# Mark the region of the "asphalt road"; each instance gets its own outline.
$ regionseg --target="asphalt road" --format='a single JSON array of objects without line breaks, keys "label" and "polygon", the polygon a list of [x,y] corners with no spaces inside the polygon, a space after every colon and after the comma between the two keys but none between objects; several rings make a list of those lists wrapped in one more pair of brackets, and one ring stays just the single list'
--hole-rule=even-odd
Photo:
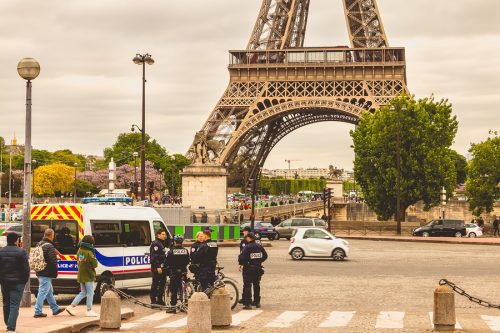
[{"label": "asphalt road", "polygon": [[[384,331],[383,327],[376,329],[381,311],[394,311],[404,314],[404,326],[400,331],[421,332],[431,328],[428,313],[433,307],[433,292],[442,277],[454,282],[473,295],[500,304],[500,246],[391,242],[350,240],[351,255],[345,262],[335,262],[330,259],[307,259],[293,262],[288,254],[289,241],[281,240],[272,242],[273,247],[267,249],[270,258],[265,264],[265,274],[262,280],[262,311],[238,327],[238,331],[280,331],[284,328],[264,327],[280,316],[297,317],[286,330],[296,332],[308,331],[359,332]],[[500,316],[500,310],[486,309],[474,304],[462,297],[456,296],[457,319],[468,332],[489,332],[491,327],[480,315]],[[235,278],[241,285],[242,281],[237,265],[238,248],[220,248],[219,263],[224,266],[226,275]],[[162,324],[182,319],[185,314],[177,314],[161,322],[147,321],[133,327],[129,326],[128,332],[186,332],[185,328],[155,328]],[[333,311],[346,312],[355,311],[355,315],[345,327],[325,329],[318,327]],[[155,315],[153,311],[131,304],[123,304],[136,310],[133,321],[146,316]],[[149,299],[148,290],[132,290],[132,294],[145,301]]]}]

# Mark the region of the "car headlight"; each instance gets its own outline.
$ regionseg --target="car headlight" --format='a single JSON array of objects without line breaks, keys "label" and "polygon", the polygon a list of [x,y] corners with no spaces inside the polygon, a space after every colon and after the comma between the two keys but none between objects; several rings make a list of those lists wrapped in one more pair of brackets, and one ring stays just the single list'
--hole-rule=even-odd
[{"label": "car headlight", "polygon": [[414,232],[417,232],[421,230],[420,226],[419,228],[414,229]]}]

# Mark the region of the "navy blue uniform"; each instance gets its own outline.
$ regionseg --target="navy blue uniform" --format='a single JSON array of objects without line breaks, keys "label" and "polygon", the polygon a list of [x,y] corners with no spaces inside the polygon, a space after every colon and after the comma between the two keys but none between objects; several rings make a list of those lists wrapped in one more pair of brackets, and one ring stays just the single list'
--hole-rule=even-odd
[{"label": "navy blue uniform", "polygon": [[[243,249],[247,244],[248,243],[246,241],[244,237],[240,242],[240,254],[243,250]],[[261,245],[261,241],[259,240],[255,240],[255,243],[259,244],[260,245]]]},{"label": "navy blue uniform", "polygon": [[[166,267],[165,263],[167,250],[163,241],[156,239],[151,243],[150,250],[150,256],[152,275],[152,284],[150,294],[151,304],[164,304],[164,297],[166,282]],[[162,268],[162,273],[158,273],[157,268]]]},{"label": "navy blue uniform", "polygon": [[263,270],[262,264],[268,257],[267,253],[260,243],[259,245],[254,241],[246,244],[238,258],[239,265],[243,266],[243,281],[244,285],[243,288],[242,303],[245,305],[252,305],[252,285],[254,294],[253,301],[253,305],[257,305],[260,304],[260,281],[264,271]]},{"label": "navy blue uniform", "polygon": [[213,256],[209,252],[209,247],[206,242],[201,242],[194,252],[191,252],[191,258],[192,264],[199,265],[198,272],[194,274],[196,278],[200,283],[203,290],[207,289],[209,285],[215,281],[215,273],[213,278],[210,273],[212,271],[210,258]]},{"label": "navy blue uniform", "polygon": [[175,306],[177,302],[178,293],[181,286],[181,281],[182,275],[187,273],[187,267],[190,261],[189,251],[180,245],[176,245],[167,252],[166,260],[166,264],[168,268],[168,272],[170,277],[170,288],[171,298],[170,302],[172,306]]}]

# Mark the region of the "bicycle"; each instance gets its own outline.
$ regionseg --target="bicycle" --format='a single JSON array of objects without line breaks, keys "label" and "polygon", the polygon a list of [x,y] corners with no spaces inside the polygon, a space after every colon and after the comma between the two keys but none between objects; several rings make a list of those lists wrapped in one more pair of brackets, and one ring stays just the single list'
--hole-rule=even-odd
[{"label": "bicycle", "polygon": [[[181,277],[181,288],[178,294],[178,302],[177,307],[180,311],[187,312],[188,306],[188,301],[194,292],[204,292],[210,298],[215,290],[224,287],[230,296],[231,304],[231,309],[233,309],[237,306],[239,299],[239,294],[236,280],[225,276],[225,275],[222,271],[224,267],[217,266],[216,279],[213,285],[205,290],[202,290],[201,283],[194,278],[189,278],[186,273]],[[170,300],[170,290],[169,286],[170,282],[168,279],[166,290],[166,300]]]}]

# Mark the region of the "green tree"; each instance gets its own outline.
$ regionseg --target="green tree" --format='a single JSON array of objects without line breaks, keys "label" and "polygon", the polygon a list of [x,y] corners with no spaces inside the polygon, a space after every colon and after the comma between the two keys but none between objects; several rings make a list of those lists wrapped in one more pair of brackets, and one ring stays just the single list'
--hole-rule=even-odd
[{"label": "green tree", "polygon": [[456,182],[455,165],[450,147],[455,137],[458,125],[456,117],[452,115],[452,106],[447,100],[435,101],[433,97],[417,100],[404,95],[392,100],[389,106],[385,106],[373,113],[364,113],[356,129],[351,132],[355,154],[354,169],[357,180],[363,191],[364,197],[369,206],[375,211],[380,220],[387,220],[396,214],[397,178],[398,132],[400,137],[401,193],[401,211],[404,212],[408,206],[422,200],[426,209],[439,204],[439,191],[443,185],[451,194]]},{"label": "green tree", "polygon": [[469,150],[473,157],[468,166],[468,172],[466,184],[466,190],[469,201],[469,207],[472,211],[474,215],[478,216],[485,211],[489,213],[493,210],[494,203],[500,196],[500,138],[497,132],[490,132],[493,136],[478,144],[473,144]]},{"label": "green tree", "polygon": [[[104,148],[104,156],[107,163],[113,158],[117,166],[125,164],[134,165],[134,160],[133,153],[136,152],[140,154],[136,161],[140,166],[141,133],[121,133],[112,147]],[[167,152],[165,148],[159,144],[156,140],[151,138],[147,133],[146,136],[146,149],[145,156],[146,160],[153,162],[156,169],[161,169],[162,161],[167,156]]]},{"label": "green tree", "polygon": [[77,196],[79,197],[83,197],[87,196],[87,193],[91,193],[91,194],[99,192],[98,191],[98,189],[91,183],[85,180],[79,179],[77,179]]},{"label": "green tree", "polygon": [[452,158],[454,162],[455,166],[456,174],[456,184],[458,185],[463,184],[466,182],[467,174],[467,162],[466,158],[462,155],[453,150],[451,150]]},{"label": "green tree", "polygon": [[189,166],[190,162],[184,155],[180,154],[174,154],[174,155],[166,157],[161,165],[163,171],[164,179],[165,184],[163,185],[168,189],[170,194],[175,195],[180,194],[181,184],[181,178],[180,173],[184,167]]}]

